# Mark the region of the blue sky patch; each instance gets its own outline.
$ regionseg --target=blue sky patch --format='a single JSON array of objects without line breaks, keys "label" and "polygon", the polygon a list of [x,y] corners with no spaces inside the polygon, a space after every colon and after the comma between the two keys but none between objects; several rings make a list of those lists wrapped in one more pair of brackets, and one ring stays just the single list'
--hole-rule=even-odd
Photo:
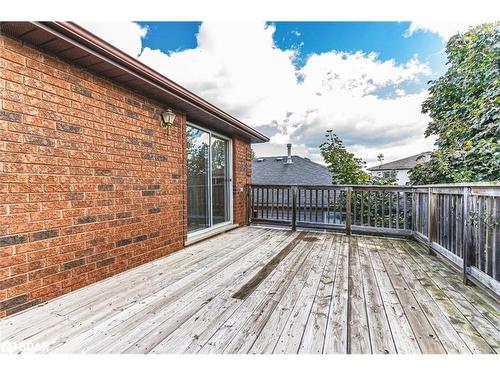
[{"label": "blue sky patch", "polygon": [[143,40],[143,45],[153,49],[158,49],[166,53],[195,48],[197,44],[196,36],[198,32],[201,22],[137,22],[140,26],[149,28],[146,36]]},{"label": "blue sky patch", "polygon": [[[376,52],[382,61],[393,59],[399,64],[403,64],[416,55],[421,62],[427,62],[436,77],[444,73],[446,61],[444,51],[445,46],[441,38],[436,34],[425,32],[417,32],[408,37],[404,35],[411,22],[268,22],[275,26],[274,40],[277,47],[281,49],[295,49],[298,53],[297,58],[294,62],[298,69],[303,66],[311,54],[318,54],[331,51],[338,51],[351,52],[362,51],[366,53]],[[142,26],[148,27],[148,32],[143,41],[143,45],[153,49],[158,49],[166,53],[194,48],[198,45],[196,38],[201,22],[137,22]]]}]

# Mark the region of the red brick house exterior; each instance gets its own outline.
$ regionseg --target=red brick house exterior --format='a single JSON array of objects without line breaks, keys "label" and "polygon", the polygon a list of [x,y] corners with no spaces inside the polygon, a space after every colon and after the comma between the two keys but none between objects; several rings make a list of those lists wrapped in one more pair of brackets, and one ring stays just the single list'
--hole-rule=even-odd
[{"label": "red brick house exterior", "polygon": [[[206,127],[212,126],[190,118],[189,102],[180,109],[159,94],[151,95],[131,88],[127,85],[71,61],[57,53],[47,52],[43,45],[17,32],[22,27],[34,28],[30,33],[51,33],[58,23],[3,23],[0,36],[0,317],[12,314],[183,248],[187,235],[186,150],[186,120],[194,121]],[[228,126],[227,135],[232,138],[233,160],[233,222],[242,225],[247,222],[245,188],[251,177],[251,142],[266,140],[264,136]],[[170,107],[176,114],[175,124],[168,130],[161,126],[160,113]],[[52,34],[55,42],[59,38],[79,39],[66,30],[64,34]],[[218,132],[228,120],[224,117],[220,121]],[[217,125],[217,115],[209,120]],[[106,45],[113,54],[119,52]]]}]

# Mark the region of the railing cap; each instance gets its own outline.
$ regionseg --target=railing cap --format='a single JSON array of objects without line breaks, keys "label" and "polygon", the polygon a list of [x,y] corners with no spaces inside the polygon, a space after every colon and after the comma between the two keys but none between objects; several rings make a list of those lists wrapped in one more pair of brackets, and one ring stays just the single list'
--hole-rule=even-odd
[{"label": "railing cap", "polygon": [[482,182],[460,183],[440,184],[418,185],[354,185],[356,184],[347,185],[341,184],[335,185],[301,184],[267,184],[251,183],[250,186],[261,187],[271,187],[288,188],[295,187],[318,188],[332,189],[339,188],[348,188],[348,187],[364,189],[401,189],[407,190],[417,188],[448,188],[471,187],[480,187],[495,188],[500,187],[500,181],[492,181],[490,182]]},{"label": "railing cap", "polygon": [[439,184],[417,185],[411,185],[411,187],[416,188],[432,188],[437,187],[435,188],[441,187],[439,188],[454,187],[500,187],[500,181],[490,181],[488,182],[481,182],[459,183],[455,183]]}]

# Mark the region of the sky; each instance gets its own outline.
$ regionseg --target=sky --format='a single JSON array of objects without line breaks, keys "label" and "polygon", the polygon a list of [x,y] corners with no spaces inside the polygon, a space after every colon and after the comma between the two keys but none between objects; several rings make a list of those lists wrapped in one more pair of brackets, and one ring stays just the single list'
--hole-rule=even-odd
[{"label": "sky", "polygon": [[252,145],[257,156],[285,155],[287,143],[293,143],[293,154],[304,156],[318,162],[323,162],[319,149],[327,130],[332,129],[343,141],[347,149],[365,160],[369,166],[376,164],[378,154],[383,153],[386,162],[433,149],[433,137],[425,138],[424,134],[429,118],[421,112],[421,106],[428,94],[428,82],[442,75],[446,69],[445,44],[451,35],[467,30],[469,25],[462,23],[416,22],[123,22],[91,23],[79,22],[81,25],[142,62],[270,137],[270,143]]}]

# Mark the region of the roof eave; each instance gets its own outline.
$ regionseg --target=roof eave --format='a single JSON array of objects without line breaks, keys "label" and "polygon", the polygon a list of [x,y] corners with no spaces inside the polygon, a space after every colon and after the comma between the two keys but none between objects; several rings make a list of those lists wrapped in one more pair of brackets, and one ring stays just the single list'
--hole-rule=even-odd
[{"label": "roof eave", "polygon": [[377,171],[381,171],[398,170],[408,170],[412,169],[407,167],[401,168],[402,167],[390,168],[380,168],[370,167],[372,168],[367,168],[368,171],[373,171],[373,172]]},{"label": "roof eave", "polygon": [[157,91],[163,92],[176,100],[184,103],[188,107],[208,118],[215,124],[222,128],[227,129],[232,133],[247,139],[253,143],[268,142],[269,138],[257,131],[188,90],[172,81],[139,61],[114,47],[98,37],[72,22],[21,22],[31,25],[67,42],[105,62],[110,64],[132,76],[135,80],[139,80],[147,86]]}]

